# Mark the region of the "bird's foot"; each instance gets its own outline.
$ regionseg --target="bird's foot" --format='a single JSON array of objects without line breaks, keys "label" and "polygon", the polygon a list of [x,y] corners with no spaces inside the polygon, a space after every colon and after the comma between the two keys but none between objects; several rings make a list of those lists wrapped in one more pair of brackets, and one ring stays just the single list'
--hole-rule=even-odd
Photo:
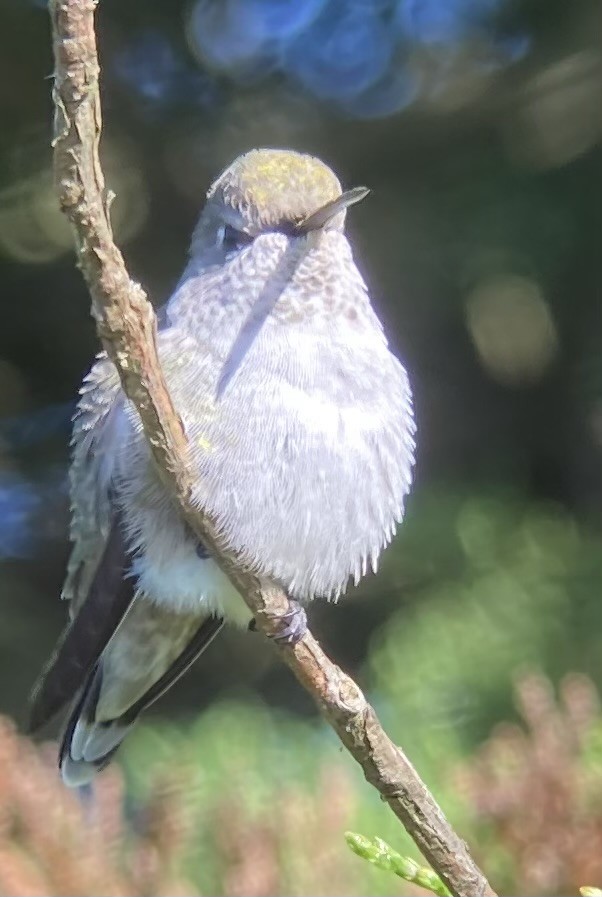
[{"label": "bird's foot", "polygon": [[[278,618],[278,629],[270,636],[276,643],[281,644],[293,645],[300,641],[307,632],[307,615],[305,610],[295,599],[289,599],[289,610]],[[249,624],[249,631],[257,631],[257,625],[255,619],[252,619]]]},{"label": "bird's foot", "polygon": [[307,615],[305,610],[295,599],[289,599],[289,610],[278,618],[278,629],[271,637],[277,643],[282,644],[293,645],[300,641],[307,632]]}]

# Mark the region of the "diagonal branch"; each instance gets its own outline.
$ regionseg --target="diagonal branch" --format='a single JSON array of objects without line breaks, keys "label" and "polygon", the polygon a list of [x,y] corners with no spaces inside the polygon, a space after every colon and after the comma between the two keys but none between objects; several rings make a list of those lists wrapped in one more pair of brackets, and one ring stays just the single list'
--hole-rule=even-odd
[{"label": "diagonal branch", "polygon": [[[265,635],[274,634],[279,617],[288,610],[288,598],[276,584],[261,581],[221,547],[214,521],[191,504],[193,477],[187,465],[187,443],[182,424],[169,396],[157,356],[155,314],[141,287],[130,279],[121,254],[114,243],[109,216],[109,202],[98,154],[101,126],[99,71],[94,26],[95,0],[50,0],[55,63],[54,106],[54,153],[56,184],[61,207],[73,226],[77,260],[89,288],[99,338],[118,370],[124,391],[138,411],[161,480],[178,505],[183,516],[239,590]],[[345,746],[361,766],[368,781],[380,792],[429,862],[456,896],[495,895],[486,879],[471,858],[464,842],[457,836],[405,755],[385,734],[373,710],[354,681],[329,660],[309,631],[297,645],[279,647],[278,652],[313,698]]]}]

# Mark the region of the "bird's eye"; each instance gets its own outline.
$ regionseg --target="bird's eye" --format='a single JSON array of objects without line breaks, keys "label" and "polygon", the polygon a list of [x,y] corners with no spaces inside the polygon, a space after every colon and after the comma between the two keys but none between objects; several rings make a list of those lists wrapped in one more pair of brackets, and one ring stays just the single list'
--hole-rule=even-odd
[{"label": "bird's eye", "polygon": [[253,242],[253,237],[246,232],[238,230],[227,223],[221,227],[218,234],[218,242],[226,252],[237,251]]}]

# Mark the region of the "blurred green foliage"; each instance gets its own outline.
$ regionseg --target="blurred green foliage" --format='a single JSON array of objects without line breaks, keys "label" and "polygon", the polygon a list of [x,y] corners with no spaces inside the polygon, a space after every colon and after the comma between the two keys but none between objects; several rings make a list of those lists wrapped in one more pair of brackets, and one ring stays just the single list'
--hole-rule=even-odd
[{"label": "blurred green foliage", "polygon": [[[421,733],[438,729],[448,738],[460,738],[459,745],[469,749],[484,736],[496,719],[505,718],[510,709],[512,675],[524,667],[541,666],[556,680],[568,670],[583,669],[600,681],[602,636],[599,625],[602,561],[598,533],[580,524],[560,505],[524,505],[516,496],[501,493],[466,497],[437,493],[430,502],[414,504],[403,549],[398,560],[407,576],[428,580],[410,609],[395,611],[374,638],[368,664],[378,696],[395,709],[386,713],[396,738],[411,738],[411,754],[421,753]],[[449,748],[433,738],[436,764]],[[438,573],[429,580],[428,565],[433,564]]]}]

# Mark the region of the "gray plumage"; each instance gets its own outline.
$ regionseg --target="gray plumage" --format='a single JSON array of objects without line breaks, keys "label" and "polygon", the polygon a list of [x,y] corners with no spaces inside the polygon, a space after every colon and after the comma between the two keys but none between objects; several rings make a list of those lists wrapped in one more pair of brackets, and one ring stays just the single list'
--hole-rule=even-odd
[{"label": "gray plumage", "polygon": [[[256,573],[275,578],[293,598],[305,603],[316,597],[336,599],[376,564],[403,514],[413,464],[414,430],[410,389],[404,368],[390,352],[344,232],[344,210],[307,234],[297,235],[295,225],[341,195],[340,184],[330,169],[316,158],[287,151],[257,150],[240,157],[213,185],[193,235],[189,263],[162,316],[158,348],[165,379],[189,439],[191,463],[197,474],[194,501],[213,515],[225,541]],[[72,784],[86,782],[116,747],[130,724],[129,707],[142,709],[148,689],[175,665],[203,621],[212,616],[247,624],[249,610],[211,558],[205,558],[156,476],[136,412],[123,395],[114,366],[101,355],[84,383],[74,426],[71,477],[73,550],[64,589],[75,625],[100,568],[111,528],[118,527],[131,565],[132,597],[111,640],[88,664],[85,680],[73,686],[78,702],[67,732],[62,757],[63,777]],[[37,697],[38,719],[44,719],[44,680]],[[48,674],[61,662],[60,650]]]}]

